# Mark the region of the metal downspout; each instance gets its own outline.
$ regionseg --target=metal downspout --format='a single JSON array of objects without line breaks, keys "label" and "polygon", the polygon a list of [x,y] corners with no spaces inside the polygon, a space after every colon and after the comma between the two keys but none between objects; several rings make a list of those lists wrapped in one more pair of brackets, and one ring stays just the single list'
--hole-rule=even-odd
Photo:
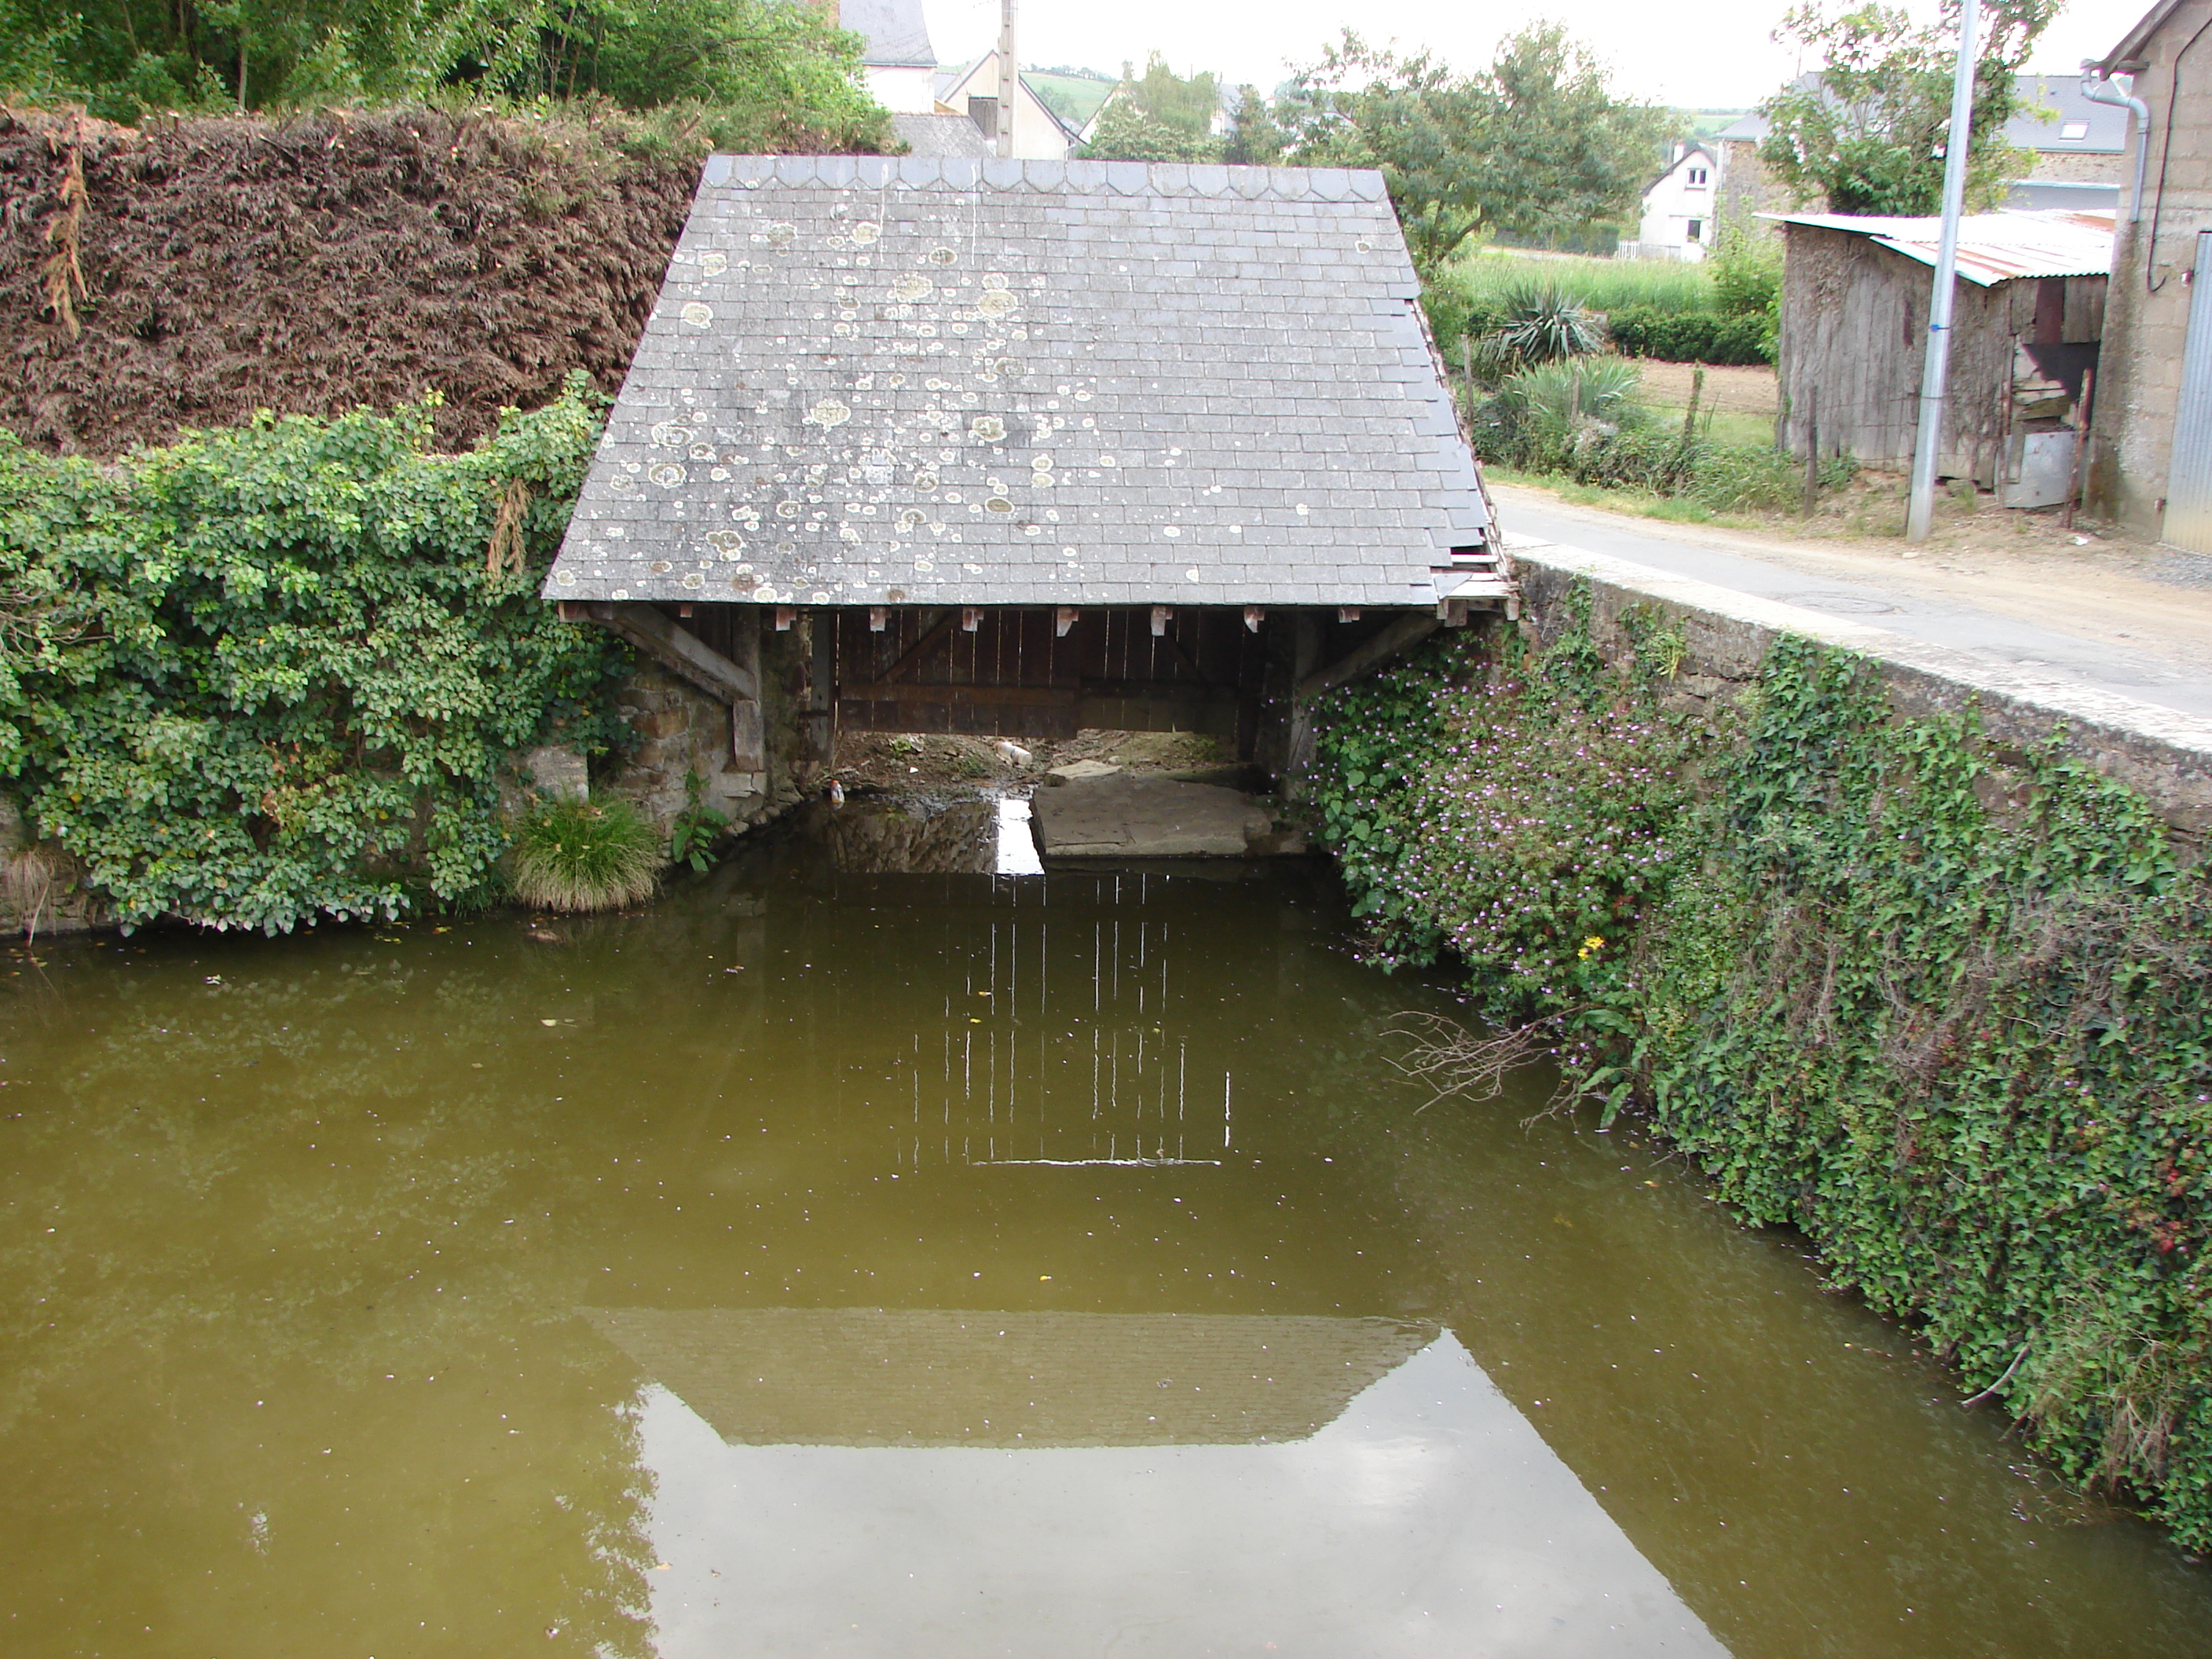
[{"label": "metal downspout", "polygon": [[2131,95],[2133,75],[2124,74],[2108,79],[2099,64],[2084,62],[2081,86],[2083,97],[2089,101],[2128,109],[2135,115],[2138,127],[2136,167],[2130,202],[2130,223],[2140,223],[2151,132],[2151,112],[2146,100]]}]

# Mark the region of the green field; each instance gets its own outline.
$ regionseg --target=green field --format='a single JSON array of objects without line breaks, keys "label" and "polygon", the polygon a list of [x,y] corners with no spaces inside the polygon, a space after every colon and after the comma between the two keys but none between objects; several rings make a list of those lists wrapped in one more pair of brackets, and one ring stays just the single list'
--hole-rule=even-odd
[{"label": "green field", "polygon": [[1711,274],[1705,265],[1664,260],[1621,260],[1587,258],[1534,257],[1486,247],[1453,262],[1448,276],[1472,298],[1492,297],[1517,285],[1547,282],[1559,283],[1590,309],[1605,312],[1631,306],[1650,306],[1666,312],[1709,311],[1716,308]]}]

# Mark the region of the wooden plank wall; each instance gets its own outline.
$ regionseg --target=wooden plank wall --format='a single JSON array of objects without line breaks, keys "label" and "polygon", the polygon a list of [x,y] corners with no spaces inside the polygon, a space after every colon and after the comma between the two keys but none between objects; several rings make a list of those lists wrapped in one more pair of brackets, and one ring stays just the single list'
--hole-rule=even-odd
[{"label": "wooden plank wall", "polygon": [[[1852,232],[1790,224],[1786,228],[1786,269],[1778,369],[1788,450],[1804,455],[1816,406],[1821,456],[1850,453],[1869,466],[1909,470],[1914,446],[1931,282],[1930,268]],[[1961,280],[1957,285],[1942,473],[1993,488],[2002,473],[2013,424],[2013,387],[2022,343],[2035,338],[2039,283],[2028,278],[1986,287]],[[2067,341],[2094,342],[2100,333],[2106,277],[2065,278],[2063,334]]]},{"label": "wooden plank wall", "polygon": [[840,609],[836,620],[839,726],[854,731],[929,732],[1065,739],[1081,728],[1201,731],[1249,746],[1265,664],[1265,643],[1236,610],[1178,609],[1155,636],[1149,607],[1083,609],[1064,637],[1049,607],[982,610],[973,631],[964,629],[958,608],[889,608],[877,632],[865,608]]}]

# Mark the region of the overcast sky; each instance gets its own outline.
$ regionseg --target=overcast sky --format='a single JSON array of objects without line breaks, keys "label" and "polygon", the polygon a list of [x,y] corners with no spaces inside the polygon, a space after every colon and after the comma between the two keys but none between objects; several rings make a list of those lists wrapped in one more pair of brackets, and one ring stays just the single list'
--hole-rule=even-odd
[{"label": "overcast sky", "polygon": [[[1474,69],[1487,62],[1498,39],[1534,18],[1558,17],[1608,62],[1621,93],[1683,107],[1748,107],[1796,71],[1795,58],[1769,38],[1788,0],[1723,0],[1700,8],[1667,6],[1647,0],[1505,0],[1480,7],[1461,0],[1020,0],[1020,55],[1030,65],[1070,64],[1113,73],[1158,48],[1179,72],[1214,70],[1231,82],[1270,88],[1284,77],[1286,64],[1307,62],[1349,21],[1370,39],[1434,48],[1457,68]],[[2033,68],[2072,72],[2082,58],[2100,56],[2116,44],[2148,0],[2109,7],[2073,0],[2039,46]],[[941,61],[963,61],[994,46],[1000,0],[924,0],[933,45]],[[1914,9],[1933,13],[1926,0],[1914,0]]]}]

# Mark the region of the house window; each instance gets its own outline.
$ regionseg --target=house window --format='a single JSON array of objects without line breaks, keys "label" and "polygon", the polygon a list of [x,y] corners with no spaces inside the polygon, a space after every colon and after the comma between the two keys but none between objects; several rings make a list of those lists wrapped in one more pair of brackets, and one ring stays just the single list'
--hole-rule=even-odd
[{"label": "house window", "polygon": [[987,137],[996,138],[999,129],[999,100],[994,96],[971,95],[967,100],[968,112],[971,120]]},{"label": "house window", "polygon": [[2062,140],[2083,140],[2088,136],[2089,124],[2085,121],[2070,121],[2062,124],[2059,136]]},{"label": "house window", "polygon": [[1693,167],[1688,170],[1687,181],[1688,185],[1692,187],[1706,185],[1708,180],[1708,169],[1702,167]]},{"label": "house window", "polygon": [[1701,241],[1704,222],[1701,219],[1692,218],[1687,221],[1686,240],[1694,243]]}]

